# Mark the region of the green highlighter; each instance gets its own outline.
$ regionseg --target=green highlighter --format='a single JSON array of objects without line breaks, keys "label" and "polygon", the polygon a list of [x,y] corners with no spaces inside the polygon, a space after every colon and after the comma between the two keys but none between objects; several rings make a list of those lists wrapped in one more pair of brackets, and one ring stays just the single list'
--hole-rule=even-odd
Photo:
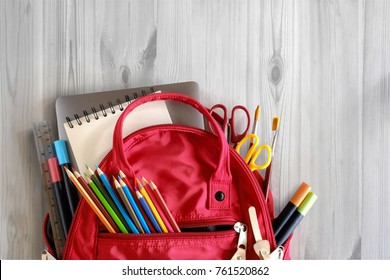
[{"label": "green highlighter", "polygon": [[299,224],[301,220],[302,220],[313,205],[318,197],[312,192],[309,192],[303,201],[299,206],[294,212],[282,228],[279,233],[275,236],[277,244],[277,246],[280,246],[284,244],[288,238]]}]

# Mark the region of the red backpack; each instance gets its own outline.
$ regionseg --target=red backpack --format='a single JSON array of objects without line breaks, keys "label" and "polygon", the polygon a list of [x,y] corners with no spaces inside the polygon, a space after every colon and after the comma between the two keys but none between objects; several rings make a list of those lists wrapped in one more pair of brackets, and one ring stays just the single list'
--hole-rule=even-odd
[{"label": "red backpack", "polygon": [[[237,152],[230,147],[223,132],[210,114],[208,109],[192,98],[178,93],[162,93],[141,97],[130,104],[122,113],[116,124],[113,137],[113,148],[102,161],[99,166],[108,178],[117,177],[121,169],[131,184],[136,184],[135,178],[145,177],[152,180],[158,188],[182,232],[138,234],[109,233],[85,200],[81,199],[72,223],[63,253],[63,259],[213,259],[231,259],[237,251],[247,259],[259,259],[258,253],[254,249],[255,240],[248,210],[252,205],[255,209],[258,223],[263,239],[268,240],[271,253],[277,248],[271,222],[274,217],[272,194],[267,205],[262,191],[265,187],[263,177],[257,172],[252,172]],[[158,125],[144,128],[122,138],[122,128],[125,118],[137,107],[145,103],[158,100],[167,100],[185,103],[199,111],[208,121],[213,128],[211,132],[192,127],[176,124]],[[284,247],[284,259],[289,259],[288,239]],[[246,232],[240,233],[239,227],[244,227]],[[243,245],[245,234],[246,240]]]}]

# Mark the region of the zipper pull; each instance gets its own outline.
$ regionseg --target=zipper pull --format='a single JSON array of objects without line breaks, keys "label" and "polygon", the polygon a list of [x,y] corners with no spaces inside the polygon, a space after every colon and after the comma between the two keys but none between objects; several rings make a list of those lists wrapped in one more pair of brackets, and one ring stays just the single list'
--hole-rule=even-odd
[{"label": "zipper pull", "polygon": [[271,260],[283,260],[284,254],[284,247],[280,246],[276,248],[269,256]]},{"label": "zipper pull", "polygon": [[247,226],[244,224],[240,222],[237,222],[234,226],[234,230],[239,233],[239,235],[237,249],[236,253],[233,256],[231,260],[246,260],[246,256],[247,238]]},{"label": "zipper pull", "polygon": [[270,258],[270,244],[268,240],[263,240],[261,234],[260,228],[259,228],[257,216],[255,207],[251,206],[248,210],[253,233],[256,242],[253,246],[254,249],[256,254],[258,255],[260,259],[265,260],[269,260]]}]

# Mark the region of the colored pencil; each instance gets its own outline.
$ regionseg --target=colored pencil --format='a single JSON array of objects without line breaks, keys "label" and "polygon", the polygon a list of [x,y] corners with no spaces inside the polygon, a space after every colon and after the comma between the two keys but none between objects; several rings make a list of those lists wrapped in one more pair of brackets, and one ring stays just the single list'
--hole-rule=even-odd
[{"label": "colored pencil", "polygon": [[134,211],[139,223],[140,223],[142,228],[145,233],[151,233],[150,227],[148,226],[146,221],[142,213],[141,212],[139,207],[133,197],[128,187],[120,176],[118,177],[118,181],[128,200]]},{"label": "colored pencil", "polygon": [[138,179],[136,180],[141,194],[142,194],[146,201],[155,218],[161,229],[164,233],[168,233],[168,230],[161,217],[155,206],[148,193],[146,189],[141,183]]},{"label": "colored pencil", "polygon": [[126,196],[126,195],[120,184],[117,179],[113,177],[113,181],[117,191],[121,199],[131,218],[136,227],[138,232],[145,233],[134,211],[134,210]]},{"label": "colored pencil", "polygon": [[137,229],[127,213],[122,204],[119,200],[117,196],[108,179],[104,173],[99,167],[100,166],[96,165],[96,170],[100,178],[107,190],[111,196],[111,197],[118,208],[120,212],[124,218],[126,223],[125,224],[126,228],[130,231],[133,231],[133,229]]},{"label": "colored pencil", "polygon": [[89,205],[95,213],[106,227],[110,233],[116,233],[114,229],[101,212],[85,190],[84,189],[75,176],[68,168],[64,167],[67,174],[70,179],[84,198]]},{"label": "colored pencil", "polygon": [[[73,167],[72,171],[74,175],[79,182],[88,194],[98,208],[117,233],[121,231],[116,224],[101,202],[96,194],[91,188],[89,184],[85,180]],[[128,233],[126,230],[124,233]]]},{"label": "colored pencil", "polygon": [[128,190],[131,194],[134,199],[136,204],[138,207],[138,208],[142,214],[142,217],[144,217],[145,222],[151,233],[156,233],[156,232],[151,222],[148,218],[146,213],[141,205],[139,200],[136,198],[136,194],[134,188],[129,181],[125,173],[120,170],[119,173],[119,175],[123,181],[126,185]]},{"label": "colored pencil", "polygon": [[162,233],[162,231],[157,221],[149,207],[145,199],[141,193],[136,188],[136,195],[141,205],[145,211],[153,226],[158,233]]},{"label": "colored pencil", "polygon": [[105,198],[97,187],[96,185],[86,173],[85,175],[86,181],[94,192],[106,210],[109,215],[112,219],[114,223],[118,228],[117,232],[128,233],[127,229],[126,228],[115,212],[112,207]]},{"label": "colored pencil", "polygon": [[166,216],[165,211],[164,213],[163,208],[160,204],[156,197],[154,192],[151,188],[149,183],[143,176],[142,179],[142,184],[146,190],[149,195],[149,196],[157,210],[157,211],[161,217],[162,220],[168,231],[169,232],[175,232],[175,231],[171,225],[170,222]]},{"label": "colored pencil", "polygon": [[174,230],[174,231],[178,232],[182,232],[181,231],[173,216],[166,203],[162,196],[157,187],[154,183],[155,182],[151,181],[150,184],[151,189],[159,203],[160,204],[163,211],[170,223]]}]

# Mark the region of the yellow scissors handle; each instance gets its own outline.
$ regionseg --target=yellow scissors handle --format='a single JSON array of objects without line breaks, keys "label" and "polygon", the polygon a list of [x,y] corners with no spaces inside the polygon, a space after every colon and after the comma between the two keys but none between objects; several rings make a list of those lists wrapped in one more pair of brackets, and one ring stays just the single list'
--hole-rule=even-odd
[{"label": "yellow scissors handle", "polygon": [[238,142],[235,148],[236,152],[240,154],[240,149],[243,144],[249,139],[251,139],[250,143],[252,144],[249,149],[245,157],[244,158],[245,163],[249,164],[249,162],[255,152],[255,150],[258,144],[259,140],[258,136],[255,134],[247,134],[242,140]]},{"label": "yellow scissors handle", "polygon": [[[270,146],[265,144],[263,144],[256,150],[249,163],[248,164],[251,171],[253,171],[257,169],[266,169],[270,164],[272,156],[272,150]],[[257,165],[256,162],[255,162],[263,149],[265,149],[267,152],[267,158],[266,162],[262,165]]]}]

